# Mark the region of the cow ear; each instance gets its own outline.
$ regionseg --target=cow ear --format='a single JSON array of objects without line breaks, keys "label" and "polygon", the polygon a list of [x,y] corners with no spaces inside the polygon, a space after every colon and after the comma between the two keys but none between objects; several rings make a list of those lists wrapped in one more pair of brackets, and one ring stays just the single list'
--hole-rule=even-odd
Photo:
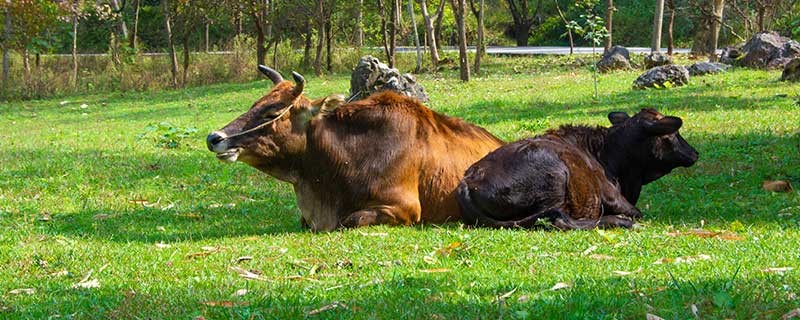
[{"label": "cow ear", "polygon": [[323,114],[331,112],[345,103],[345,99],[343,95],[337,94],[332,94],[327,97],[321,100],[312,103],[312,114],[317,115],[315,114],[323,113]]},{"label": "cow ear", "polygon": [[646,132],[654,136],[672,134],[678,131],[682,124],[682,119],[675,117],[671,116],[667,116],[660,119],[656,121],[649,121],[645,122],[645,128]]},{"label": "cow ear", "polygon": [[623,112],[612,112],[608,114],[608,118],[610,121],[612,125],[617,125],[629,119],[629,115],[627,113]]}]

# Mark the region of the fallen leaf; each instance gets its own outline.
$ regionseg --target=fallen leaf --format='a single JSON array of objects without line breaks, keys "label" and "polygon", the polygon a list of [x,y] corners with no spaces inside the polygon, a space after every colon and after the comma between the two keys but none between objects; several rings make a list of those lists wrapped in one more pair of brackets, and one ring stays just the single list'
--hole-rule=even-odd
[{"label": "fallen leaf", "polygon": [[359,232],[362,236],[379,237],[385,237],[389,235],[388,233],[382,232],[370,232],[372,233]]},{"label": "fallen leaf", "polygon": [[100,286],[99,280],[95,279],[87,279],[72,285],[72,288],[99,288]]},{"label": "fallen leaf", "polygon": [[235,263],[241,263],[241,262],[253,260],[253,257],[251,256],[240,256],[242,257],[238,257],[235,261]]},{"label": "fallen leaf", "polygon": [[505,293],[504,294],[497,297],[496,302],[504,301],[510,297],[518,288],[515,288],[510,291]]},{"label": "fallen leaf", "polygon": [[202,216],[195,213],[187,213],[185,214],[178,214],[178,216],[185,218],[191,219],[200,220],[203,218]]},{"label": "fallen leaf", "polygon": [[615,257],[607,255],[599,254],[592,254],[592,255],[588,257],[597,260],[611,260],[615,259]]},{"label": "fallen leaf", "polygon": [[339,302],[334,302],[332,303],[324,306],[313,310],[308,312],[309,316],[318,314],[327,311],[339,308],[343,308],[348,309],[347,305],[344,304]]},{"label": "fallen leaf", "polygon": [[165,248],[169,248],[171,245],[159,242],[155,244],[155,247],[161,249]]},{"label": "fallen leaf", "polygon": [[634,271],[622,271],[616,270],[611,272],[615,274],[616,275],[621,276],[625,276],[641,272],[642,270],[642,268],[641,267]]},{"label": "fallen leaf", "polygon": [[39,217],[39,221],[45,222],[49,222],[51,219],[51,214],[47,212],[44,212],[40,218]]},{"label": "fallen leaf", "polygon": [[233,294],[236,296],[243,296],[247,294],[248,292],[248,290],[246,289],[239,289]]},{"label": "fallen leaf", "polygon": [[238,267],[233,266],[235,267],[230,267],[231,270],[237,273],[242,277],[247,279],[264,281],[265,279],[258,274],[251,271]]},{"label": "fallen leaf", "polygon": [[686,263],[689,263],[697,261],[706,260],[710,260],[711,256],[704,254],[699,254],[699,255],[673,258],[663,258],[656,261],[653,264]]},{"label": "fallen leaf", "polygon": [[200,303],[207,306],[216,307],[222,307],[229,308],[241,306],[245,306],[249,305],[249,303],[245,301],[238,302],[232,301],[205,301]]},{"label": "fallen leaf", "polygon": [[790,192],[794,190],[791,185],[788,181],[782,180],[777,180],[775,181],[764,181],[762,184],[762,188],[767,191],[774,192]]},{"label": "fallen leaf", "polygon": [[453,242],[447,246],[439,249],[439,250],[436,251],[441,255],[447,256],[448,255],[454,250],[462,245],[462,243],[460,242]]},{"label": "fallen leaf", "polygon": [[795,318],[800,317],[800,308],[796,308],[798,309],[794,309],[789,312],[785,314],[781,317],[782,320],[786,320]]},{"label": "fallen leaf", "polygon": [[582,252],[582,255],[585,256],[589,255],[590,254],[598,248],[596,245],[593,245],[591,246]]},{"label": "fallen leaf", "polygon": [[664,320],[664,319],[656,315],[655,315],[648,313],[646,315],[646,320]]},{"label": "fallen leaf", "polygon": [[433,256],[432,256],[427,255],[423,257],[423,261],[429,264],[435,264],[438,260]]},{"label": "fallen leaf", "polygon": [[680,231],[668,232],[667,235],[672,237],[685,236],[694,236],[702,238],[718,238],[724,240],[729,240],[734,241],[743,240],[745,238],[735,233],[727,232],[719,232],[702,229],[692,229],[687,231]]},{"label": "fallen leaf", "polygon": [[560,283],[556,283],[552,288],[551,286],[550,290],[553,291],[559,290],[571,287],[571,285],[567,283],[559,282]]},{"label": "fallen leaf", "polygon": [[432,269],[425,269],[419,270],[420,272],[425,273],[444,273],[452,271],[450,270],[452,269],[444,268],[436,268]]},{"label": "fallen leaf", "polygon": [[188,254],[184,257],[187,258],[191,258],[204,257],[218,252],[222,249],[218,247],[204,247],[200,248],[204,250],[205,251]]},{"label": "fallen leaf", "polygon": [[699,313],[698,307],[694,304],[691,305],[691,310],[694,316],[697,317],[698,317],[698,313]]},{"label": "fallen leaf", "polygon": [[9,295],[10,294],[16,295],[23,294],[31,295],[35,293],[35,289],[33,288],[19,288],[21,289],[16,289],[9,291]]},{"label": "fallen leaf", "polygon": [[60,271],[54,272],[49,274],[49,276],[56,277],[60,277],[69,275],[69,272],[66,270],[62,270]]},{"label": "fallen leaf", "polygon": [[85,104],[81,104],[79,107],[82,109],[84,109],[88,108],[88,105],[84,103]]},{"label": "fallen leaf", "polygon": [[762,272],[771,273],[781,273],[781,274],[785,272],[790,271],[794,269],[793,267],[775,267],[771,268],[763,269]]},{"label": "fallen leaf", "polygon": [[104,220],[110,218],[111,216],[107,214],[97,214],[93,216],[94,221],[95,220]]}]

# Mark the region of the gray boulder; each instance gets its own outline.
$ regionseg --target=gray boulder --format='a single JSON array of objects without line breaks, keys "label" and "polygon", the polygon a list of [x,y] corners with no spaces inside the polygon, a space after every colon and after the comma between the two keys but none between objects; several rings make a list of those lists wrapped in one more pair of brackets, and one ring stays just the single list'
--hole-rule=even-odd
[{"label": "gray boulder", "polygon": [[718,73],[726,71],[726,69],[730,67],[729,65],[721,63],[709,62],[698,62],[688,67],[689,74],[692,76],[699,76]]},{"label": "gray boulder", "polygon": [[800,58],[795,58],[788,62],[785,66],[782,74],[781,81],[789,81],[796,82],[800,81]]},{"label": "gray boulder", "polygon": [[633,89],[658,88],[662,88],[667,87],[666,83],[669,82],[671,86],[682,86],[688,83],[690,75],[688,70],[684,67],[679,65],[666,65],[652,68],[647,71],[636,79],[633,84]]},{"label": "gray boulder", "polygon": [[748,42],[741,46],[725,49],[721,58],[721,62],[754,68],[770,69],[781,68],[793,58],[800,57],[800,43],[791,39],[781,36],[777,33],[773,32],[760,32],[753,36]]},{"label": "gray boulder", "polygon": [[644,59],[645,67],[648,69],[659,66],[668,65],[673,63],[672,57],[663,53],[659,52],[652,52],[652,53],[645,55]]},{"label": "gray boulder", "polygon": [[596,65],[598,71],[603,72],[607,72],[615,70],[627,69],[631,69],[630,58],[630,54],[628,50],[624,47],[620,46],[613,46],[605,53],[600,61]]},{"label": "gray boulder", "polygon": [[373,93],[386,90],[391,90],[417,99],[423,102],[427,102],[429,98],[424,89],[411,74],[401,74],[397,69],[389,67],[372,56],[365,56],[360,59],[358,64],[353,71],[350,83],[351,84],[349,101],[361,100]]}]

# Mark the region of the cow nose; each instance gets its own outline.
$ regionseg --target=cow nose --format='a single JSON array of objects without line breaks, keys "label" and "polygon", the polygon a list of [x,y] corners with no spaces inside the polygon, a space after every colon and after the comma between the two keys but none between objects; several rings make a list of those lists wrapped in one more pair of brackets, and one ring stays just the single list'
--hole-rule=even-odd
[{"label": "cow nose", "polygon": [[218,132],[211,132],[207,137],[207,146],[210,151],[214,151],[214,146],[219,143],[226,139],[224,133]]}]

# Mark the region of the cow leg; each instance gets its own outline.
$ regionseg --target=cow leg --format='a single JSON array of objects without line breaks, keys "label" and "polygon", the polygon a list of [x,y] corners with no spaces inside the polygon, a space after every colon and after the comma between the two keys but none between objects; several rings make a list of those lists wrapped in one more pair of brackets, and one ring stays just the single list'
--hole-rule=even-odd
[{"label": "cow leg", "polygon": [[418,221],[421,213],[421,209],[418,200],[415,205],[411,204],[403,205],[381,205],[372,207],[354,212],[342,219],[341,223],[342,227],[351,228],[374,225],[386,224],[391,225],[409,225]]},{"label": "cow leg", "polygon": [[606,229],[622,227],[623,228],[630,228],[634,225],[634,221],[626,216],[622,215],[608,215],[602,216],[598,219],[574,219],[562,210],[553,210],[548,213],[553,219],[552,222],[555,227],[561,230],[585,230],[599,228]]},{"label": "cow leg", "polygon": [[634,226],[635,222],[629,217],[625,215],[607,215],[600,217],[598,227],[605,229],[616,228],[620,227],[623,228],[630,228]]},{"label": "cow leg", "polygon": [[642,218],[642,214],[639,209],[630,203],[621,193],[618,187],[609,183],[603,188],[602,193],[603,216],[608,216],[623,215],[634,219],[638,219]]}]

